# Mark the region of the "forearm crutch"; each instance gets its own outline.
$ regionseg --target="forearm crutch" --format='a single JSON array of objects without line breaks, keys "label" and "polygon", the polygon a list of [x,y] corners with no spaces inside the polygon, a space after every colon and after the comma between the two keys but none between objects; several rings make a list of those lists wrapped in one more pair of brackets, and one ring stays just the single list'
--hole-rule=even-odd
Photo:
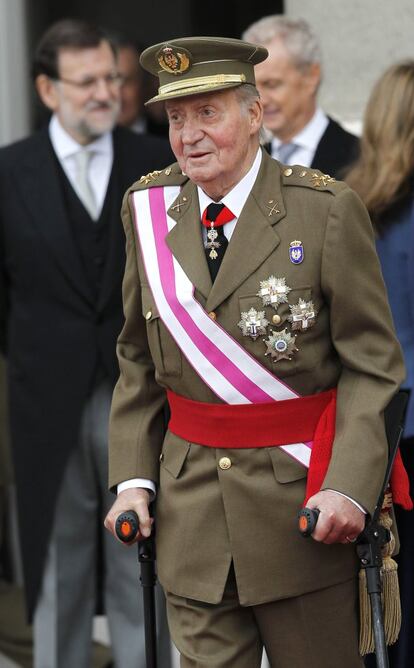
[{"label": "forearm crutch", "polygon": [[[152,525],[152,531],[151,536],[138,542],[138,560],[140,564],[140,580],[143,590],[144,616],[145,642],[146,662],[147,668],[157,668],[157,650],[156,627],[155,594],[155,587],[157,579],[155,568],[155,561],[156,557],[155,552],[154,525]],[[135,511],[129,510],[118,516],[115,527],[117,535],[122,542],[128,543],[134,540],[139,528],[139,522],[138,517]]]},{"label": "forearm crutch", "polygon": [[[361,568],[365,570],[366,578],[366,586],[370,601],[372,618],[372,624],[377,668],[389,668],[388,654],[384,629],[383,607],[381,598],[382,590],[381,574],[382,558],[382,549],[391,539],[390,531],[380,524],[379,519],[394,462],[403,430],[404,418],[408,397],[407,393],[400,391],[393,398],[384,413],[386,431],[389,448],[389,459],[381,491],[372,517],[367,519],[366,525],[356,542],[356,548]],[[310,536],[315,529],[319,514],[319,509],[303,508],[299,513],[299,530],[304,537]]]}]

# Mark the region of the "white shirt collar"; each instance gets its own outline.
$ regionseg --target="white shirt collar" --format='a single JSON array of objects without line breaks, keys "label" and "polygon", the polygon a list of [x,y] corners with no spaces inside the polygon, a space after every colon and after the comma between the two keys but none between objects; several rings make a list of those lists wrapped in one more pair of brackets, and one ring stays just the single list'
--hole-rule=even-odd
[{"label": "white shirt collar", "polygon": [[[304,148],[310,151],[315,152],[322,136],[327,128],[329,122],[328,118],[321,108],[318,107],[313,116],[306,126],[295,136],[290,140],[299,147]],[[277,150],[283,142],[279,138],[275,137],[272,140],[272,144]]]},{"label": "white shirt collar", "polygon": [[[222,203],[230,209],[237,219],[239,218],[242,210],[255,182],[261,165],[262,157],[262,149],[259,148],[252,166],[245,176],[241,179],[242,180],[231,189],[219,202]],[[208,205],[214,201],[197,185],[200,208],[200,213],[202,213]]]},{"label": "white shirt collar", "polygon": [[62,161],[83,149],[92,152],[106,155],[112,158],[112,133],[108,131],[86,146],[81,145],[72,138],[62,126],[56,114],[54,113],[49,124],[49,135],[54,150],[59,160]]}]

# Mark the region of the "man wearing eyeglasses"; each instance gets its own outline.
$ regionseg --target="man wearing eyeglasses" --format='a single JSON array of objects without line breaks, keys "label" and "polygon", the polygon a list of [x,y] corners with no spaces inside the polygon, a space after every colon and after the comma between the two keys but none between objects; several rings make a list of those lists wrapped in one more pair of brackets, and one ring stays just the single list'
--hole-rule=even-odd
[{"label": "man wearing eyeglasses", "polygon": [[[47,29],[35,52],[33,75],[37,92],[52,114],[48,128],[0,151],[0,345],[8,360],[11,433],[16,479],[23,565],[29,617],[34,616],[35,668],[90,668],[92,618],[99,603],[103,602],[109,621],[115,665],[121,668],[145,668],[142,610],[137,592],[136,551],[127,551],[104,536],[102,520],[112,502],[107,490],[107,423],[113,386],[119,373],[114,348],[123,320],[121,296],[125,241],[119,215],[123,193],[131,182],[150,171],[163,168],[173,160],[165,140],[146,137],[115,126],[120,106],[120,82],[114,47],[102,31],[82,21],[64,20]],[[169,640],[166,632],[160,654],[161,666],[169,667]]]}]

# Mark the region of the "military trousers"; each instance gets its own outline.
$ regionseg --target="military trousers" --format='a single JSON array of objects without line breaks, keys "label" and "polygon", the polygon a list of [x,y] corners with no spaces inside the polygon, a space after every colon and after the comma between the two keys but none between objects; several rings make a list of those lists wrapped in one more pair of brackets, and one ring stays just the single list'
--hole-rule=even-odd
[{"label": "military trousers", "polygon": [[230,570],[222,602],[214,605],[188,599],[166,592],[168,620],[172,639],[180,653],[180,668],[260,668],[264,647],[272,668],[355,668],[362,668],[364,664],[358,651],[357,583],[355,579],[300,596],[249,607],[242,607],[239,603],[233,569]]}]

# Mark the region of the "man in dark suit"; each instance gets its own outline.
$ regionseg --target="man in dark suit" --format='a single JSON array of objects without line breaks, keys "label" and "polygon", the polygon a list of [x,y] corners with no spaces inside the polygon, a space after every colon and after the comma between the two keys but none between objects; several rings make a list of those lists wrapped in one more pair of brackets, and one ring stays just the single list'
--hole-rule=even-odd
[{"label": "man in dark suit", "polygon": [[343,129],[335,120],[326,115],[317,104],[317,94],[321,79],[321,50],[315,35],[306,21],[278,15],[272,15],[261,19],[247,28],[243,35],[246,40],[266,47],[269,52],[269,58],[255,67],[256,83],[264,106],[264,126],[268,133],[266,148],[274,158],[288,165],[298,164],[318,169],[325,173],[340,178],[345,168],[358,156],[358,138]]},{"label": "man in dark suit", "polygon": [[[41,40],[35,55],[33,75],[40,98],[53,114],[48,128],[0,151],[0,343],[8,361],[11,435],[17,490],[23,564],[29,616],[34,614],[35,668],[90,668],[91,625],[99,590],[108,616],[115,662],[120,668],[144,667],[142,616],[137,593],[136,555],[102,536],[102,519],[111,502],[107,487],[107,422],[113,386],[119,374],[114,346],[122,324],[121,284],[125,260],[123,231],[119,215],[123,192],[140,175],[170,163],[172,154],[163,140],[153,139],[114,127],[119,110],[120,81],[113,46],[102,31],[81,21],[64,20],[49,28]],[[97,570],[103,587],[97,589]],[[170,665],[166,655],[162,665]]]}]

